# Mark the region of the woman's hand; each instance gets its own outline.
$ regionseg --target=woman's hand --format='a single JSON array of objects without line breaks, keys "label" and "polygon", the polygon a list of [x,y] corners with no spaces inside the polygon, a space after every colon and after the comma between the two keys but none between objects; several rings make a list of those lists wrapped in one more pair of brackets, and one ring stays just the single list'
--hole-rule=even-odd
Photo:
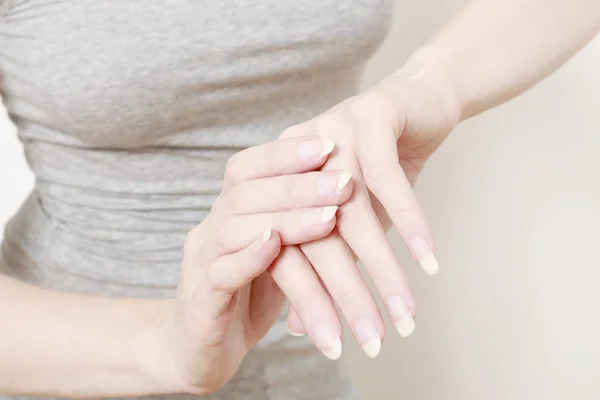
[{"label": "woman's hand", "polygon": [[280,252],[282,245],[293,245],[319,239],[329,234],[335,226],[337,206],[348,200],[352,190],[349,174],[339,171],[312,172],[323,164],[334,145],[331,140],[317,137],[304,137],[279,141],[248,149],[234,156],[228,164],[223,191],[208,217],[189,234],[185,247],[181,280],[175,305],[167,313],[160,336],[166,360],[171,360],[168,376],[181,382],[184,390],[202,394],[214,391],[232,377],[246,354],[267,332],[281,312],[285,297],[267,271]]},{"label": "woman's hand", "polygon": [[[504,102],[521,93],[546,76],[572,56],[596,34],[600,25],[600,2],[587,0],[570,1],[558,0],[512,0],[508,1],[480,0],[471,2],[434,36],[426,46],[416,51],[404,67],[367,92],[345,101],[322,115],[287,130],[282,136],[317,135],[334,139],[337,151],[328,160],[323,169],[340,168],[352,172],[357,187],[351,200],[340,208],[337,232],[322,240],[300,246],[305,256],[296,253],[299,262],[311,263],[322,279],[313,290],[321,295],[327,290],[338,305],[356,337],[368,353],[375,354],[384,332],[381,315],[354,264],[353,253],[362,261],[373,279],[390,316],[401,335],[409,334],[414,326],[411,317],[417,310],[405,278],[384,235],[391,222],[396,227],[413,256],[430,275],[438,270],[433,238],[411,187],[428,159],[458,122]],[[314,334],[314,310],[323,309],[321,297],[297,293],[292,296],[288,324],[293,332]],[[317,322],[321,326],[326,326],[331,335],[342,335],[338,316],[331,314]],[[292,268],[281,259],[273,269],[287,271]]]},{"label": "woman's hand", "polygon": [[[327,112],[309,121],[286,130],[281,138],[311,135],[332,138],[337,145],[322,169],[351,171],[355,185],[351,199],[339,208],[337,230],[326,238],[299,246],[300,250],[285,250],[293,255],[279,260],[273,269],[274,277],[291,301],[288,325],[290,331],[297,334],[309,333],[318,346],[320,336],[341,337],[343,328],[334,310],[325,314],[323,310],[333,309],[326,304],[330,295],[341,311],[356,338],[369,356],[378,354],[384,332],[384,324],[376,304],[355,264],[355,258],[360,259],[371,276],[393,322],[402,337],[409,335],[414,328],[415,303],[406,278],[384,233],[393,223],[413,256],[428,274],[434,275],[438,270],[434,241],[422,210],[412,188],[427,159],[436,150],[459,120],[459,109],[450,90],[433,80],[425,80],[422,72],[409,65],[364,94],[348,99]],[[302,289],[292,287],[305,267],[293,267],[294,263],[299,265],[312,264],[321,281],[313,280]]]}]

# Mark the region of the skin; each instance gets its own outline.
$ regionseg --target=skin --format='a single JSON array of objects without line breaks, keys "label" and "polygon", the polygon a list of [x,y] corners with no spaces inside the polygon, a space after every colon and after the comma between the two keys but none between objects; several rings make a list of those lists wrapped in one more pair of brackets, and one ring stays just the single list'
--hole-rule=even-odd
[{"label": "skin", "polygon": [[[405,66],[366,92],[343,102],[325,113],[286,131],[282,137],[312,134],[335,139],[336,149],[322,169],[343,169],[352,172],[355,188],[352,198],[340,208],[337,231],[320,241],[299,246],[297,258],[312,264],[322,281],[314,280],[310,286],[284,289],[291,302],[287,326],[295,334],[308,333],[320,349],[314,327],[324,325],[341,337],[343,328],[332,304],[337,304],[355,337],[371,357],[385,334],[383,319],[371,294],[356,267],[353,255],[360,259],[371,277],[391,319],[404,337],[413,325],[405,319],[416,314],[416,304],[405,276],[384,234],[391,224],[397,229],[414,258],[429,272],[435,272],[434,252],[435,244],[424,214],[412,189],[427,160],[459,122],[506,101],[528,89],[555,70],[592,39],[600,27],[600,3],[596,0],[480,0],[471,2],[423,47],[415,52]],[[294,266],[286,265],[281,269],[292,270]]]},{"label": "skin", "polygon": [[[0,276],[0,314],[13,323],[3,324],[0,345],[0,393],[70,397],[116,397],[185,392],[204,394],[214,392],[232,377],[246,354],[265,335],[281,312],[285,298],[267,271],[285,245],[293,245],[325,237],[335,227],[337,206],[348,200],[352,191],[352,181],[337,191],[335,185],[343,173],[339,171],[314,172],[323,164],[332,148],[332,141],[317,137],[299,137],[254,147],[237,154],[229,162],[222,193],[204,221],[190,232],[185,244],[181,278],[176,299],[161,300],[133,299],[113,299],[55,292]],[[263,201],[264,193],[281,193]],[[34,336],[29,332],[44,332]]]},{"label": "skin", "polygon": [[[53,292],[0,277],[0,315],[18,324],[4,324],[0,344],[0,392],[77,397],[107,397],[179,392],[208,393],[223,385],[238,367],[244,355],[267,330],[286,296],[291,303],[288,325],[297,333],[307,332],[318,348],[331,358],[339,358],[338,344],[343,332],[334,301],[359,341],[372,356],[385,333],[383,319],[355,264],[355,257],[362,260],[387,308],[389,316],[406,335],[406,319],[417,312],[407,281],[383,233],[394,224],[414,256],[430,272],[435,272],[433,238],[412,188],[427,160],[459,122],[514,97],[548,75],[585,45],[600,28],[600,3],[596,0],[480,0],[471,2],[400,69],[367,92],[347,100],[322,115],[287,130],[275,146],[297,143],[272,155],[284,154],[278,164],[263,165],[265,147],[253,148],[234,158],[229,167],[224,191],[212,214],[188,236],[178,297],[172,300],[108,299]],[[235,199],[235,193],[252,193],[251,182],[268,198],[276,193],[274,181],[290,189],[293,185],[280,179],[301,179],[302,190],[286,190],[296,194],[266,209]],[[309,171],[320,168],[331,173],[352,172],[352,181],[333,197],[317,194]],[[335,150],[330,156],[302,164],[296,156],[299,143],[309,135],[335,140]],[[337,218],[318,228],[301,225],[298,208],[341,205]],[[273,229],[267,242],[259,240],[271,225]],[[260,289],[266,302],[251,295]],[[32,331],[45,332],[36,338],[26,334]],[[226,212],[233,205],[237,207],[231,215]],[[312,202],[303,195],[312,191]]]}]

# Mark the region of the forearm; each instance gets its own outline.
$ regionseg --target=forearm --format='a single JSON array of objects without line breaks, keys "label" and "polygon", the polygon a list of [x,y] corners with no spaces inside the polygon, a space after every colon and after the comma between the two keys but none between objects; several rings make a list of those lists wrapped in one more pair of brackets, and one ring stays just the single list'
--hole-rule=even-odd
[{"label": "forearm", "polygon": [[432,80],[454,96],[460,110],[460,119],[465,119],[506,101],[526,90],[551,73],[589,42],[600,28],[600,0],[474,0],[460,12],[424,47],[414,54],[400,74],[427,81]]},{"label": "forearm", "polygon": [[174,390],[154,376],[160,359],[156,347],[155,333],[152,327],[162,315],[162,310],[169,305],[167,300],[145,300],[100,298],[49,291],[0,276],[0,317],[2,322],[0,329],[0,393],[46,395],[69,397],[110,397],[167,392]]}]

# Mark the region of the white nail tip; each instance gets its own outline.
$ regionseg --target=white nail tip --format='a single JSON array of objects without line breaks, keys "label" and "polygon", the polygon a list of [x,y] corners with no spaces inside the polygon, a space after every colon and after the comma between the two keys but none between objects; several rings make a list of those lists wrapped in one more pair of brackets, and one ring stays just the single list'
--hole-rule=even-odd
[{"label": "white nail tip", "polygon": [[269,227],[264,230],[262,234],[262,239],[264,243],[268,242],[270,239],[272,235],[272,229]]},{"label": "white nail tip", "polygon": [[438,273],[439,269],[439,264],[437,259],[433,253],[429,253],[418,261],[422,268],[428,275],[432,276]]},{"label": "white nail tip", "polygon": [[295,331],[289,326],[288,321],[286,321],[286,328],[289,334],[295,337],[301,337],[305,335],[304,333],[300,333]]},{"label": "white nail tip", "polygon": [[415,329],[415,323],[412,317],[410,315],[405,317],[400,320],[395,322],[395,326],[399,334],[403,337],[407,337],[411,335],[414,331]]},{"label": "white nail tip", "polygon": [[350,173],[346,172],[342,172],[339,177],[338,179],[337,186],[337,191],[339,192],[343,190],[346,186],[350,180],[352,176]]},{"label": "white nail tip", "polygon": [[381,347],[381,341],[379,337],[377,337],[362,345],[363,350],[368,357],[373,358],[378,357],[376,356],[380,353]]},{"label": "white nail tip", "polygon": [[329,207],[324,207],[321,216],[321,221],[322,223],[326,223],[332,220],[334,217],[338,209],[338,206],[327,206]]},{"label": "white nail tip", "polygon": [[323,157],[330,154],[333,150],[335,146],[335,143],[332,139],[323,137],[322,140],[322,148],[321,155],[319,156]]},{"label": "white nail tip", "polygon": [[332,360],[337,360],[341,357],[342,351],[342,345],[341,341],[337,336],[334,344],[331,348],[327,349],[321,349],[322,353],[328,358]]}]

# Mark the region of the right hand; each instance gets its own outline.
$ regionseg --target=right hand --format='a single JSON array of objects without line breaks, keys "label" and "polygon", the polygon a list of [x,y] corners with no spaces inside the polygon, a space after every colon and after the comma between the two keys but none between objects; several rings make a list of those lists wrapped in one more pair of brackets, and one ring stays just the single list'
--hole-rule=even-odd
[{"label": "right hand", "polygon": [[233,376],[247,352],[265,335],[281,312],[285,297],[267,271],[279,254],[283,245],[293,245],[324,238],[334,229],[336,208],[351,197],[352,185],[348,175],[340,171],[313,172],[322,165],[333,148],[333,142],[317,137],[300,137],[274,142],[248,149],[237,154],[228,163],[223,190],[207,218],[189,233],[185,246],[181,277],[177,298],[166,312],[159,334],[163,359],[170,360],[162,374],[164,378],[178,381],[182,390],[199,394],[211,393],[219,388]]}]

